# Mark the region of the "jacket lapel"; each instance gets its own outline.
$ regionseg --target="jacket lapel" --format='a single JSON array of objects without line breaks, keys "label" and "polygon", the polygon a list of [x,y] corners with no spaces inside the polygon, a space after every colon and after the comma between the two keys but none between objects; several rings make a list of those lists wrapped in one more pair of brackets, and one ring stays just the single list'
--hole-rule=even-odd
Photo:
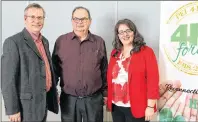
[{"label": "jacket lapel", "polygon": [[53,67],[50,54],[49,50],[48,46],[49,47],[47,43],[47,39],[46,38],[42,36],[42,40],[43,44],[46,54],[46,55],[48,59],[51,70],[52,72],[52,65]]},{"label": "jacket lapel", "polygon": [[51,72],[52,76],[51,74],[52,78],[52,80],[53,86],[51,87],[56,86],[56,84],[54,78],[54,71],[52,62],[50,53],[49,48],[49,46],[47,42],[48,40],[43,36],[42,35],[42,40],[45,51],[46,52],[46,56],[47,56],[50,67]]},{"label": "jacket lapel", "polygon": [[132,64],[131,61],[132,63],[132,58],[131,56],[130,63],[128,73],[128,78],[129,84],[131,80],[131,75],[132,77],[131,73],[132,67],[131,69]]},{"label": "jacket lapel", "polygon": [[[112,74],[113,68],[116,63],[117,60],[115,59],[118,58],[113,56],[114,53],[110,55],[110,59],[108,67],[108,76],[109,78],[107,79],[112,80]],[[119,53],[116,55],[120,55],[120,51]]]},{"label": "jacket lapel", "polygon": [[47,40],[46,38],[42,36],[42,41],[46,54],[49,60],[50,56],[48,49],[49,51],[48,47]]},{"label": "jacket lapel", "polygon": [[128,79],[129,83],[130,83],[132,75],[133,66],[133,62],[134,58],[136,55],[134,52],[131,56],[129,67],[128,74]]},{"label": "jacket lapel", "polygon": [[24,37],[25,41],[27,44],[35,53],[41,60],[42,58],[38,50],[34,41],[28,31],[24,28],[22,32],[23,32]]}]

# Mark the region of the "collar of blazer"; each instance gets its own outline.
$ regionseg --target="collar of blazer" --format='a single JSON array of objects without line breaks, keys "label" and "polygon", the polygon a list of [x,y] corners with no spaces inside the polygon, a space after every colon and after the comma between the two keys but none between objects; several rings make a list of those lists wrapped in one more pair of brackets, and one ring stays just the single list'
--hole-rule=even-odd
[{"label": "collar of blazer", "polygon": [[[30,48],[36,53],[39,58],[43,60],[42,57],[39,52],[35,43],[30,34],[26,29],[25,27],[22,32],[24,37],[25,41]],[[42,41],[47,55],[48,57],[47,48],[48,48],[47,45],[46,41],[47,39],[46,38],[42,36]]]}]

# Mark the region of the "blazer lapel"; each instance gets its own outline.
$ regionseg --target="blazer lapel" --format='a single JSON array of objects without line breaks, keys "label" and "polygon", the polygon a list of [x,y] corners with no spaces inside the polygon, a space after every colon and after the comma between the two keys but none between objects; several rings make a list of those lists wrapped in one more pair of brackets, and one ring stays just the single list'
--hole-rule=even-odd
[{"label": "blazer lapel", "polygon": [[[48,58],[48,60],[51,58],[48,47],[47,40],[46,38],[42,36],[42,41],[46,54]],[[50,63],[50,62],[49,61],[49,63]]]},{"label": "blazer lapel", "polygon": [[132,75],[132,69],[133,71],[132,67],[133,69],[132,65],[133,67],[133,59],[135,54],[132,54],[131,57],[129,66],[128,75],[128,80],[130,84],[131,82],[130,83]]},{"label": "blazer lapel", "polygon": [[54,78],[54,73],[53,66],[50,53],[48,46],[49,48],[49,46],[47,42],[47,40],[43,35],[42,39],[43,45],[47,56],[50,67],[51,72],[52,76],[51,74],[52,78],[52,80],[53,86],[57,86],[56,85]]},{"label": "blazer lapel", "polygon": [[23,33],[25,41],[29,47],[33,50],[40,59],[42,59],[42,58],[38,50],[34,41],[28,31],[24,28],[23,31]]},{"label": "blazer lapel", "polygon": [[47,55],[48,61],[52,72],[52,65],[53,67],[50,54],[48,46],[47,39],[44,37],[42,37],[42,39],[43,45],[46,53],[46,57]]}]

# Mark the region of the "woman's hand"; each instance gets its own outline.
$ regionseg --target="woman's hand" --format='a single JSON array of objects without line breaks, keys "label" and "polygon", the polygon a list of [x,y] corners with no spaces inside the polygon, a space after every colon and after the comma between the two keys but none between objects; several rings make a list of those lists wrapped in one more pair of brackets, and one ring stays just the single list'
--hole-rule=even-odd
[{"label": "woman's hand", "polygon": [[147,107],[145,111],[145,121],[150,121],[152,118],[154,114],[154,108],[148,107]]}]

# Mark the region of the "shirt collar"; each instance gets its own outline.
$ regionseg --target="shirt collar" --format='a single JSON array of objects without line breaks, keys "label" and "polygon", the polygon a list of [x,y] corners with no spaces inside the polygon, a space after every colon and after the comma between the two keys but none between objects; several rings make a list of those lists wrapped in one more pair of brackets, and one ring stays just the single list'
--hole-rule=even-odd
[{"label": "shirt collar", "polygon": [[[88,33],[88,35],[85,39],[85,40],[92,41],[93,43],[94,39],[92,34],[89,30]],[[71,34],[71,40],[72,40],[78,36],[74,33],[74,30]]]},{"label": "shirt collar", "polygon": [[35,34],[31,32],[26,28],[27,32],[28,31],[35,42],[40,42],[42,40],[42,36],[41,33],[37,34]]}]

